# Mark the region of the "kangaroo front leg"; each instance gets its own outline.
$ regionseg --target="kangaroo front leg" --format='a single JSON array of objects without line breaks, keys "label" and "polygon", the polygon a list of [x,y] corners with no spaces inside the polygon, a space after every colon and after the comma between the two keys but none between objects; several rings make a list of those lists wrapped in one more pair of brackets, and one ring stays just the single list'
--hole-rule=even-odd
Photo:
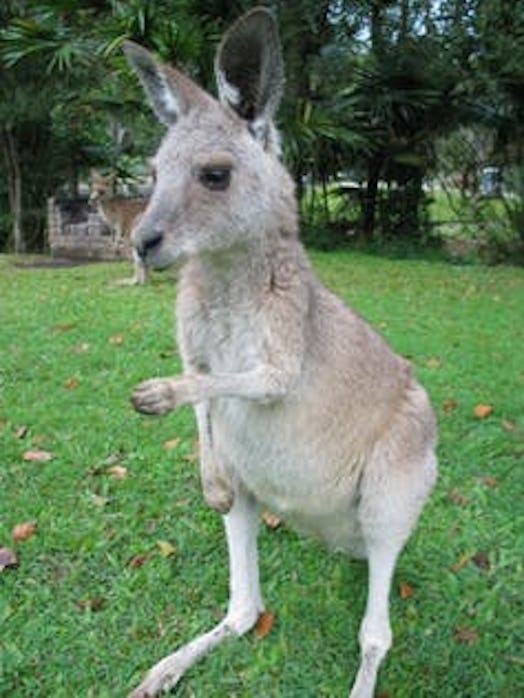
[{"label": "kangaroo front leg", "polygon": [[178,378],[161,378],[148,380],[138,385],[132,396],[133,404],[138,411],[150,414],[164,414],[186,404],[195,404],[204,400],[221,397],[238,397],[255,401],[266,402],[283,397],[289,389],[293,374],[264,364],[250,371],[239,373],[217,374],[196,374],[184,375]]},{"label": "kangaroo front leg", "polygon": [[244,635],[256,622],[259,614],[263,609],[259,585],[258,562],[256,541],[258,522],[258,510],[254,502],[242,491],[238,491],[232,509],[224,519],[229,553],[230,575],[230,600],[227,614],[223,621],[212,629],[163,659],[150,670],[140,685],[130,694],[128,698],[152,698],[161,692],[173,688],[187,671],[200,659],[229,637]]},{"label": "kangaroo front leg", "polygon": [[233,486],[221,463],[216,458],[213,447],[213,439],[208,401],[195,404],[195,411],[199,435],[200,469],[201,480],[204,498],[209,507],[225,514],[230,510],[233,502]]}]

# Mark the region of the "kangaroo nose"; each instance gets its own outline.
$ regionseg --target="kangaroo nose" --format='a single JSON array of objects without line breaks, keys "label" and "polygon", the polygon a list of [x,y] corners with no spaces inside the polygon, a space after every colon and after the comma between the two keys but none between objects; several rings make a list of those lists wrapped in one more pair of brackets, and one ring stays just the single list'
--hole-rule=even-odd
[{"label": "kangaroo nose", "polygon": [[158,246],[162,241],[164,236],[164,232],[160,230],[156,230],[151,232],[148,237],[139,242],[139,243],[136,247],[138,255],[144,260],[148,253],[149,252]]}]

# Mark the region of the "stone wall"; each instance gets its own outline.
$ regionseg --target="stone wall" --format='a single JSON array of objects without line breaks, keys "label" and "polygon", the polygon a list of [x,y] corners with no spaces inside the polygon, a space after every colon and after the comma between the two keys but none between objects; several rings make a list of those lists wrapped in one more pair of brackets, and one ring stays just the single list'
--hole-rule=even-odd
[{"label": "stone wall", "polygon": [[114,234],[96,211],[91,208],[87,198],[69,199],[61,199],[49,198],[47,209],[47,227],[49,248],[52,256],[79,259],[104,260],[109,261],[131,257],[129,242],[121,241],[116,245]]}]

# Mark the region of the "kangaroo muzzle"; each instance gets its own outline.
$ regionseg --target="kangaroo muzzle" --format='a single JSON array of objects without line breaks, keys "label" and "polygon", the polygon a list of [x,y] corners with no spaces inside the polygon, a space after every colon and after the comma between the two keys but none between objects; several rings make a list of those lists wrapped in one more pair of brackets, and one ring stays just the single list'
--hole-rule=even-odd
[{"label": "kangaroo muzzle", "polygon": [[143,260],[147,259],[148,254],[156,250],[162,242],[164,237],[164,232],[161,230],[153,230],[147,235],[135,241],[135,248],[139,257]]}]

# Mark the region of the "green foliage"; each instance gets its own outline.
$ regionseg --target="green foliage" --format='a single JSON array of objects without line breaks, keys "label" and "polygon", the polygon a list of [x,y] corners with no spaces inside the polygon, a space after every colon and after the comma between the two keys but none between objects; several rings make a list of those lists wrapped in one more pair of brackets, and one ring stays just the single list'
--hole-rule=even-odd
[{"label": "green foliage", "polygon": [[[422,183],[447,169],[441,155],[455,148],[453,174],[467,175],[470,181],[484,164],[500,166],[506,175],[521,167],[524,159],[523,46],[524,14],[521,3],[469,0],[375,2],[371,0],[295,0],[284,2],[278,0],[268,3],[277,13],[285,56],[287,81],[285,98],[279,116],[285,159],[296,181],[300,199],[308,182],[326,192],[341,173],[360,183],[363,191],[356,223],[359,239],[409,237],[423,239],[427,233],[426,204]],[[227,3],[221,0],[91,1],[80,0],[38,1],[29,3],[12,1],[1,6],[0,55],[0,148],[5,154],[0,166],[7,176],[7,186],[0,190],[1,221],[7,221],[8,199],[15,176],[5,141],[15,142],[21,173],[24,210],[43,212],[47,196],[61,186],[74,193],[92,165],[115,170],[124,178],[144,169],[143,164],[155,149],[162,131],[143,108],[143,97],[119,50],[123,39],[130,38],[151,48],[162,58],[179,65],[208,89],[213,89],[213,55],[221,33],[228,24],[256,2],[249,0]],[[482,163],[477,149],[456,147],[465,132],[483,134]],[[329,245],[329,229],[335,230],[334,245],[345,219],[334,222],[328,202],[323,203],[328,231],[322,233]],[[26,225],[25,234],[42,245],[44,232]],[[323,230],[317,217],[305,220],[308,230]],[[521,229],[519,213],[508,215],[518,235]],[[0,244],[8,235],[0,230]]]},{"label": "green foliage", "polygon": [[[0,290],[2,319],[0,377],[0,546],[16,547],[20,567],[0,573],[0,682],[3,693],[17,698],[94,696],[108,698],[125,695],[152,663],[212,624],[224,610],[227,596],[226,550],[220,517],[204,507],[194,453],[195,425],[189,408],[157,420],[135,414],[128,398],[138,380],[180,371],[171,328],[174,287],[172,276],[156,274],[144,288],[114,287],[114,280],[129,275],[129,263],[55,269],[19,267],[31,260],[0,258]],[[380,674],[378,693],[408,698],[419,696],[450,698],[466,695],[512,698],[524,692],[521,662],[522,574],[521,476],[524,391],[522,368],[524,271],[509,267],[468,267],[339,253],[314,255],[313,263],[325,282],[373,322],[400,353],[410,357],[437,410],[440,424],[440,479],[419,526],[399,560],[390,600],[394,643]],[[358,630],[366,602],[366,565],[326,551],[283,526],[276,531],[261,530],[260,543],[263,590],[268,608],[276,613],[275,629],[261,642],[251,636],[225,644],[190,673],[177,692],[182,696],[313,698],[345,695],[358,664]],[[38,532],[29,540],[15,545],[10,537],[14,525],[35,520]],[[43,463],[23,461],[24,452],[36,448],[53,452],[53,460]],[[494,407],[487,419],[476,419],[473,410],[480,403]],[[157,547],[160,539],[175,545],[175,554],[165,558]],[[116,480],[108,469],[116,462],[127,469],[127,478]],[[411,585],[414,596],[404,600],[398,591],[401,584]],[[469,628],[472,645],[460,641],[459,628]],[[163,443],[179,437],[179,446],[168,452]],[[141,567],[130,562],[139,555],[147,555]]]}]

